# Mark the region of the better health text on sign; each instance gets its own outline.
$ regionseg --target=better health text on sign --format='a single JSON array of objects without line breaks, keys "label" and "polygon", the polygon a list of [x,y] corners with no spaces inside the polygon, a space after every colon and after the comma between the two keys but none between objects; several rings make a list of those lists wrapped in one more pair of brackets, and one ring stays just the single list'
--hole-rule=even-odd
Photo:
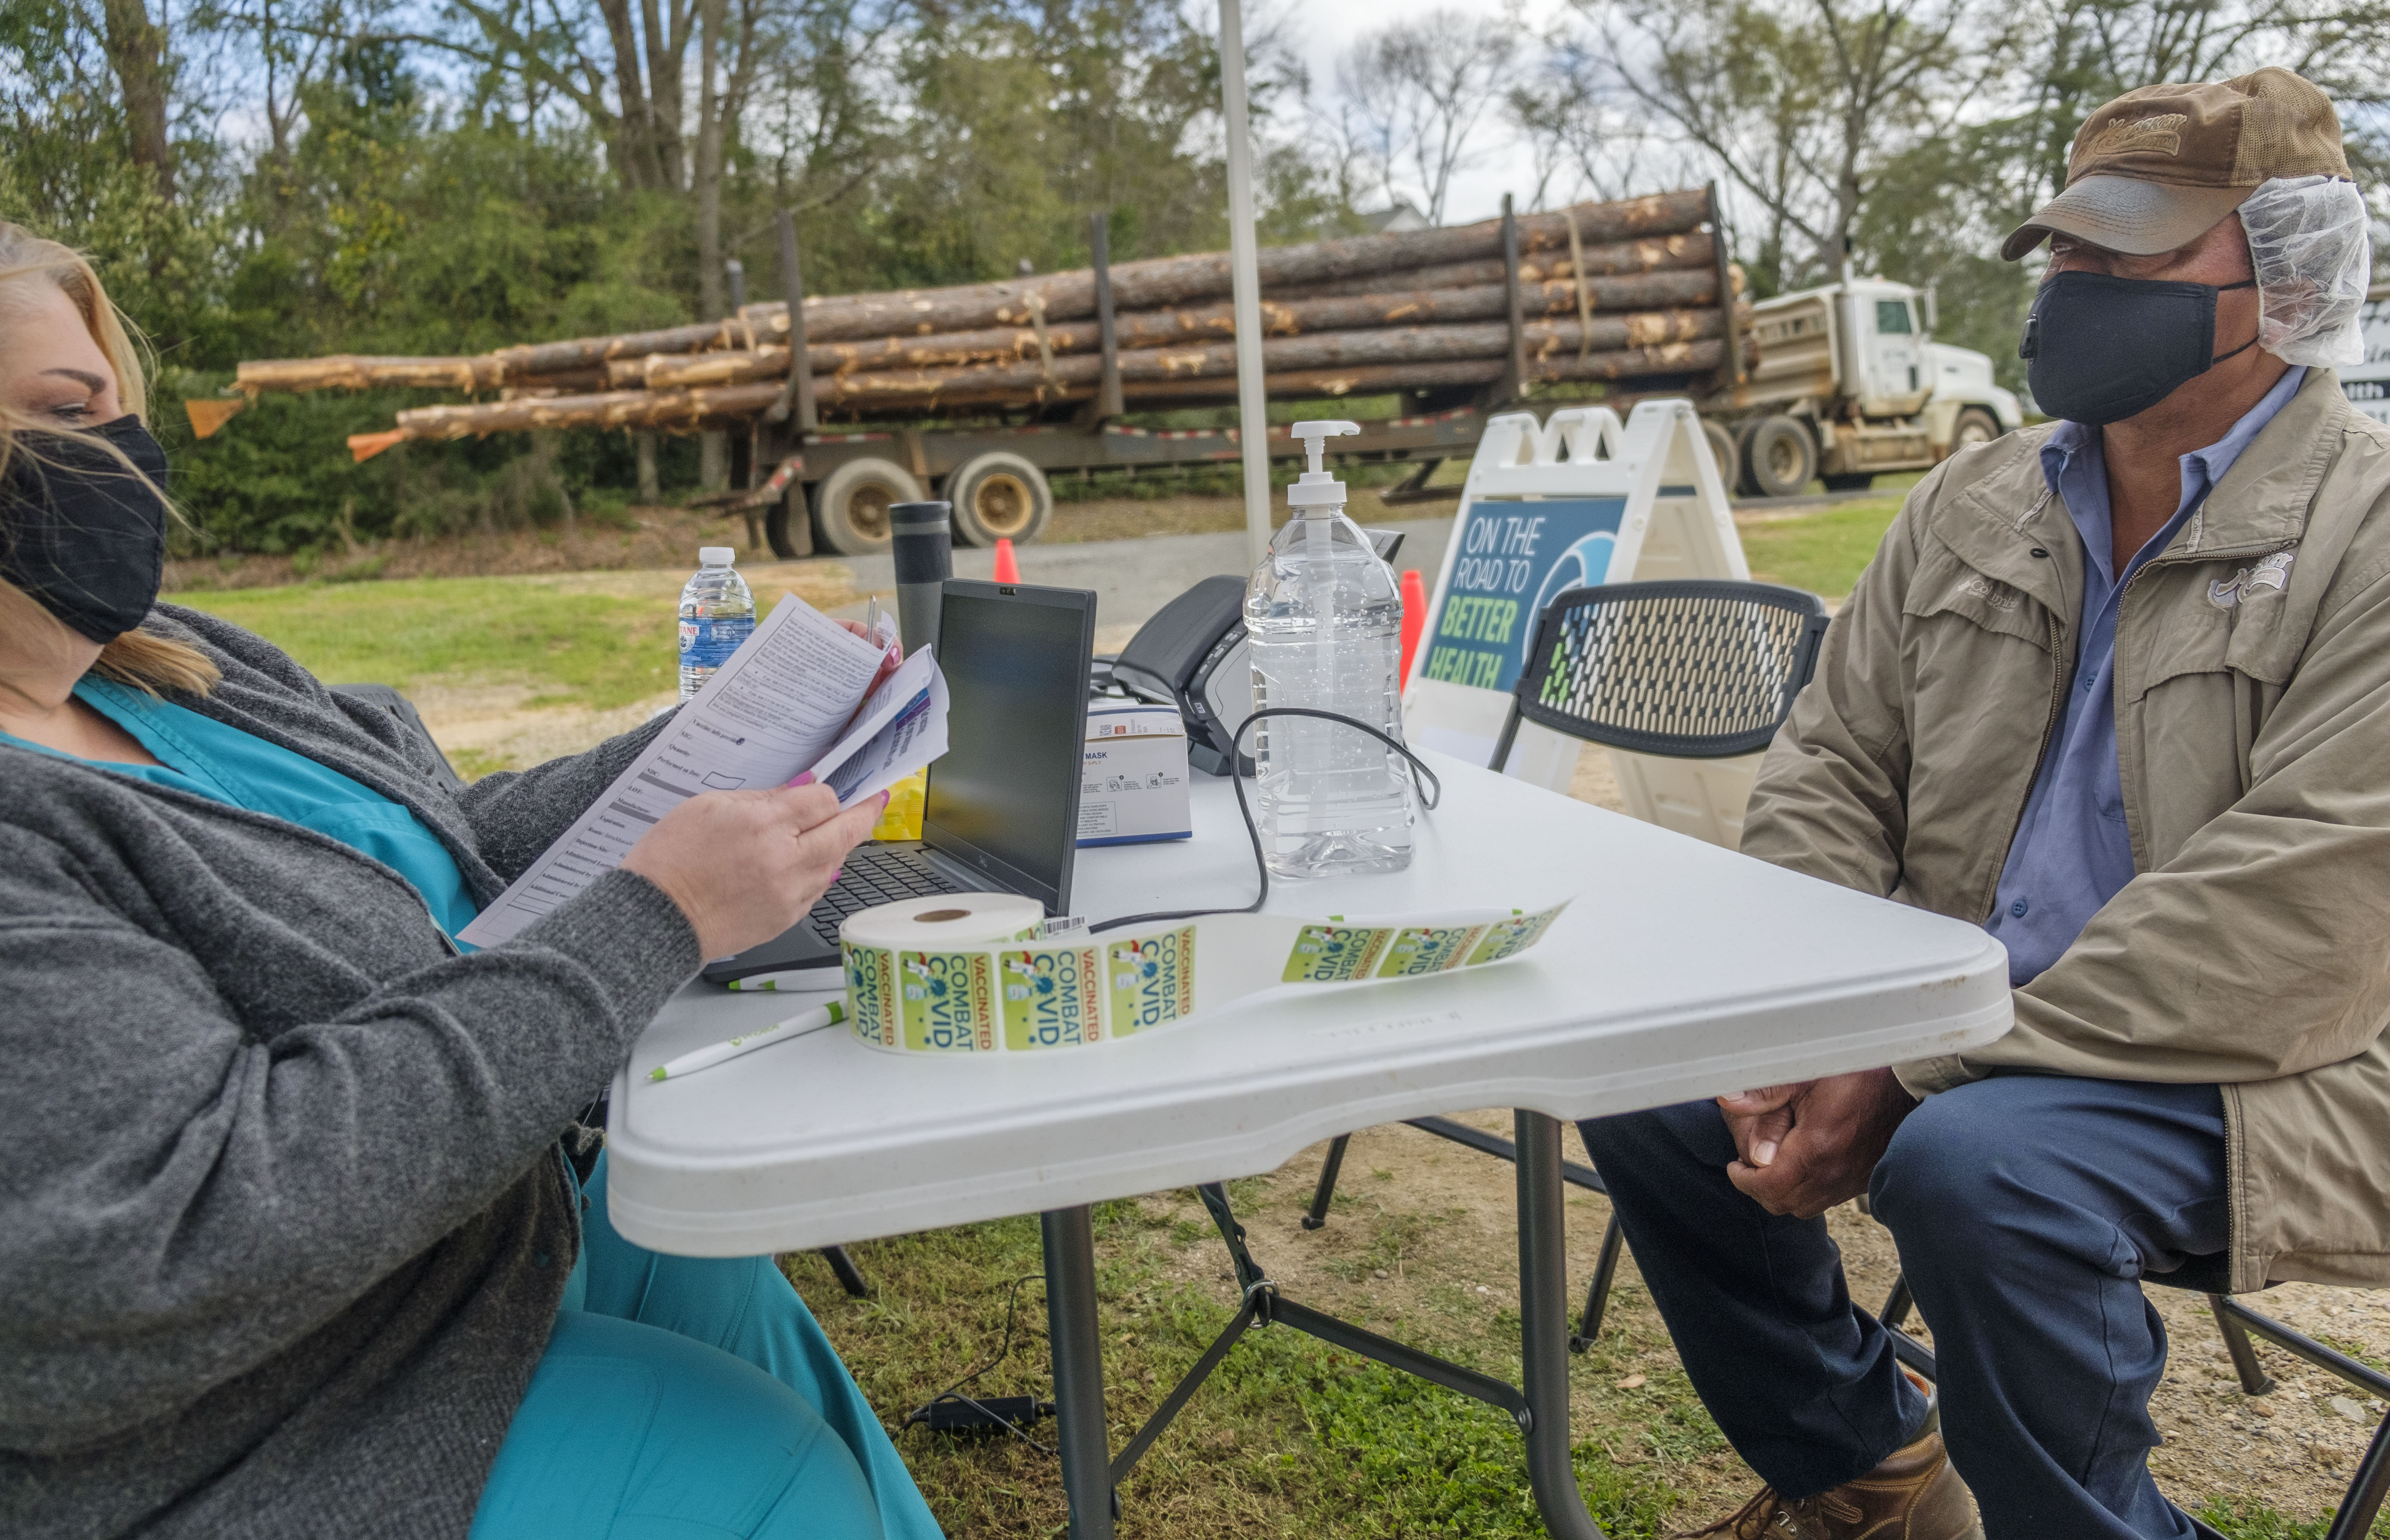
[{"label": "better health text on sign", "polygon": [[1505,692],[1514,687],[1543,609],[1561,591],[1606,582],[1625,499],[1608,497],[1533,502],[1482,500],[1474,502],[1454,536],[1459,546],[1420,672],[1423,677]]}]

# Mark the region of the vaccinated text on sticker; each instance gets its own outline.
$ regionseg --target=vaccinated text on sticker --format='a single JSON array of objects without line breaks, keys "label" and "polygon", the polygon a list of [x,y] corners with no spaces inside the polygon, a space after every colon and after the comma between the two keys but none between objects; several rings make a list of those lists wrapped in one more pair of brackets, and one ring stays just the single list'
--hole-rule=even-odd
[{"label": "vaccinated text on sticker", "polygon": [[1393,930],[1327,924],[1306,924],[1299,933],[1281,976],[1285,982],[1343,982],[1365,978],[1394,933]]},{"label": "vaccinated text on sticker", "polygon": [[862,1041],[886,1047],[898,1046],[902,1038],[895,1001],[893,954],[883,948],[849,944],[843,945],[844,965],[851,1031]]},{"label": "vaccinated text on sticker", "polygon": [[898,987],[906,1047],[934,1052],[983,1052],[996,1049],[990,955],[983,951],[945,953],[907,951],[897,954]]},{"label": "vaccinated text on sticker", "polygon": [[1195,1008],[1194,966],[1196,929],[1191,925],[1161,933],[1111,943],[1107,949],[1110,982],[1110,1018],[1115,1036],[1155,1027],[1189,1016]]},{"label": "vaccinated text on sticker", "polygon": [[1099,947],[1090,945],[1032,948],[1000,954],[998,984],[1005,1047],[1011,1051],[1087,1045],[1102,1040],[1103,1031],[1098,994]]}]

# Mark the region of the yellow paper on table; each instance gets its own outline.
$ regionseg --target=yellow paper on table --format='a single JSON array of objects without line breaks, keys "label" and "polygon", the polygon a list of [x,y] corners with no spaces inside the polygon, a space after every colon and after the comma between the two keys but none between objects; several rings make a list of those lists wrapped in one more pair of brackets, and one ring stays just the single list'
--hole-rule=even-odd
[{"label": "yellow paper on table", "polygon": [[889,789],[889,801],[872,832],[873,839],[880,841],[919,841],[922,836],[927,772],[925,768],[894,783]]}]

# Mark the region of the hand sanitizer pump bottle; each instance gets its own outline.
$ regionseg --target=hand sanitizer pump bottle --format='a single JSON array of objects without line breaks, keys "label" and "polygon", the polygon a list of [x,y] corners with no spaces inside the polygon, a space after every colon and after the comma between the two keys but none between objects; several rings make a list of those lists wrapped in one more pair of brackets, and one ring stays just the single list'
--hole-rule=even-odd
[{"label": "hand sanitizer pump bottle", "polygon": [[[1395,574],[1344,512],[1345,486],[1324,469],[1323,439],[1360,431],[1352,422],[1297,422],[1291,432],[1308,447],[1308,468],[1286,494],[1292,514],[1251,580],[1244,610],[1256,710],[1296,706],[1350,716],[1401,739],[1399,661],[1402,606]],[[1382,742],[1344,724],[1306,717],[1277,717],[1258,722],[1244,740],[1253,756],[1264,859],[1275,877],[1302,878],[1400,870],[1410,862],[1415,815],[1407,767]]]}]

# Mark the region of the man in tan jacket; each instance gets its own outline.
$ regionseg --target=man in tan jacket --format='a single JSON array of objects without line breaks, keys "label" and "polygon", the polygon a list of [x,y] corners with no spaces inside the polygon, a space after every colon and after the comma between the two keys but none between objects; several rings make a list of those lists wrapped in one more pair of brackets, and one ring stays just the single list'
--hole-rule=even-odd
[{"label": "man in tan jacket", "polygon": [[[1706,1405],[1768,1488],[1704,1534],[1952,1540],[1982,1532],[1993,1540],[2191,1535],[2145,1467],[2166,1340],[2139,1280],[2192,1266],[2250,1290],[2272,1280],[2390,1283],[2390,433],[2347,406],[2330,367],[2361,359],[2355,317],[2371,273],[2365,219],[2330,101],[2296,75],[2272,69],[2222,83],[2143,88],[2101,107],[2075,140],[2067,188],[2007,239],[2009,259],[2051,243],[2022,347],[2036,400],[2059,421],[1956,454],[1917,486],[1829,634],[1818,671],[1763,764],[1742,848],[1772,863],[1985,926],[2010,949],[2016,1027],[1979,1052],[1585,1124],[1636,1256]],[[1939,1352],[1941,1435],[1878,1322],[1851,1303],[1822,1213],[1866,1191],[1891,1233]]]}]

